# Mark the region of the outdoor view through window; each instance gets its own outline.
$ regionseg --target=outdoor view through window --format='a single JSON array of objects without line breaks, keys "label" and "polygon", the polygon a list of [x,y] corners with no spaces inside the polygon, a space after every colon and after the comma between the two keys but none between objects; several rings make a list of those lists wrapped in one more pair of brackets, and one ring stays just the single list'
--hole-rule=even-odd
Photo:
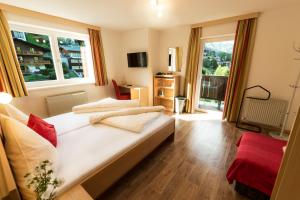
[{"label": "outdoor view through window", "polygon": [[[57,46],[55,45],[52,46],[48,35],[45,35],[32,33],[17,31],[12,31],[12,35],[16,51],[23,75],[26,83],[27,82],[48,81],[60,79],[83,78],[85,77],[85,70],[83,67],[84,59],[86,55],[84,49],[86,43],[82,40],[78,40],[70,38],[57,37]],[[58,70],[62,69],[63,77],[57,77],[58,71]],[[51,48],[56,48],[58,47],[60,51],[55,51]],[[60,69],[56,69],[55,64],[57,64],[56,66],[61,68]],[[60,52],[58,56],[56,52]],[[60,59],[56,58],[60,55]],[[56,60],[58,62],[53,64]]]},{"label": "outdoor view through window", "polygon": [[16,31],[12,31],[13,40],[15,45],[16,51],[23,75],[26,82],[41,81],[48,80],[55,80],[57,79],[54,66],[52,53],[49,38],[47,35],[36,34]]},{"label": "outdoor view through window", "polygon": [[64,77],[65,79],[76,78],[83,78],[84,76],[82,60],[85,56],[82,57],[81,53],[85,53],[81,49],[85,47],[85,45],[84,41],[80,40],[70,39],[72,38],[57,37],[59,48],[62,65],[63,69]]},{"label": "outdoor view through window", "polygon": [[227,82],[230,70],[234,41],[230,39],[229,41],[205,42],[204,47],[203,57],[202,74],[200,91],[200,95],[199,108],[218,108],[220,111],[222,108],[226,90]]}]

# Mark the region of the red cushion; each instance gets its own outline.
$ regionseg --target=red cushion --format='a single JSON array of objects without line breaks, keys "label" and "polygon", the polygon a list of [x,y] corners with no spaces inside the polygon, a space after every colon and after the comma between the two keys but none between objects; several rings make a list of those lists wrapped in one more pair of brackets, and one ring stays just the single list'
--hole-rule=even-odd
[{"label": "red cushion", "polygon": [[54,125],[48,123],[42,119],[32,114],[30,114],[27,126],[29,127],[44,138],[46,139],[56,147],[57,145],[57,138],[56,131]]}]

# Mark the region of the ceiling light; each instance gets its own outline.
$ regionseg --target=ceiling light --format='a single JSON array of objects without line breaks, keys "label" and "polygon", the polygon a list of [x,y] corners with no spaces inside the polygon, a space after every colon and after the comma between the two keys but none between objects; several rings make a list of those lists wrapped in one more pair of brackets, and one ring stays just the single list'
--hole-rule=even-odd
[{"label": "ceiling light", "polygon": [[154,8],[158,6],[158,0],[150,0],[150,4],[152,8],[153,7]]}]

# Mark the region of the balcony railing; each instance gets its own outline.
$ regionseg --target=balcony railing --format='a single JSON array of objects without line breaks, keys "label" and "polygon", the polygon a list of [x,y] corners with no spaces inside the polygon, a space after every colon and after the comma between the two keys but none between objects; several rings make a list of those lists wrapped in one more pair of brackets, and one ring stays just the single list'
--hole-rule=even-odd
[{"label": "balcony railing", "polygon": [[200,98],[214,100],[218,101],[218,108],[220,109],[221,102],[224,101],[225,97],[226,88],[227,84],[228,78],[227,76],[221,76],[207,75],[203,75],[201,81],[201,87],[200,94]]}]

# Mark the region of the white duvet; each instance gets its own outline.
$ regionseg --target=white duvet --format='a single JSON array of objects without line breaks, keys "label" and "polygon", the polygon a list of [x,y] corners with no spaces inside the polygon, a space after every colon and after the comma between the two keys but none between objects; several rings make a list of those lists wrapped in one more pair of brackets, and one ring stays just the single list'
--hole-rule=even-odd
[{"label": "white duvet", "polygon": [[[89,125],[89,119],[90,115],[82,114],[68,113],[45,119],[48,122],[54,124],[58,135],[58,142],[57,149],[59,157],[58,168],[58,177],[64,180],[64,184],[59,189],[59,194],[82,181],[90,175],[113,161],[145,140],[159,130],[171,123],[174,123],[174,119],[161,113],[157,113],[159,116],[153,119],[146,124],[142,131],[138,134],[133,133],[133,132],[101,124]],[[141,120],[142,116],[137,116],[136,120]]]},{"label": "white duvet", "polygon": [[100,113],[90,116],[90,123],[93,124],[100,123],[119,128],[135,132],[141,132],[145,125],[151,120],[158,117],[160,112],[166,109],[162,106],[154,106],[152,107],[144,107],[128,108],[115,111],[112,111]]},{"label": "white duvet", "polygon": [[149,113],[144,113],[135,115],[121,116],[112,117],[101,120],[100,123],[110,126],[127,130],[134,132],[139,133],[143,130],[145,125],[150,121],[158,117],[161,114],[158,112],[151,112]]},{"label": "white duvet", "polygon": [[89,113],[98,112],[111,111],[120,109],[124,108],[137,107],[139,106],[139,100],[118,100],[111,98],[105,98],[98,101],[85,104],[76,106],[73,107],[72,110],[74,113]]}]

